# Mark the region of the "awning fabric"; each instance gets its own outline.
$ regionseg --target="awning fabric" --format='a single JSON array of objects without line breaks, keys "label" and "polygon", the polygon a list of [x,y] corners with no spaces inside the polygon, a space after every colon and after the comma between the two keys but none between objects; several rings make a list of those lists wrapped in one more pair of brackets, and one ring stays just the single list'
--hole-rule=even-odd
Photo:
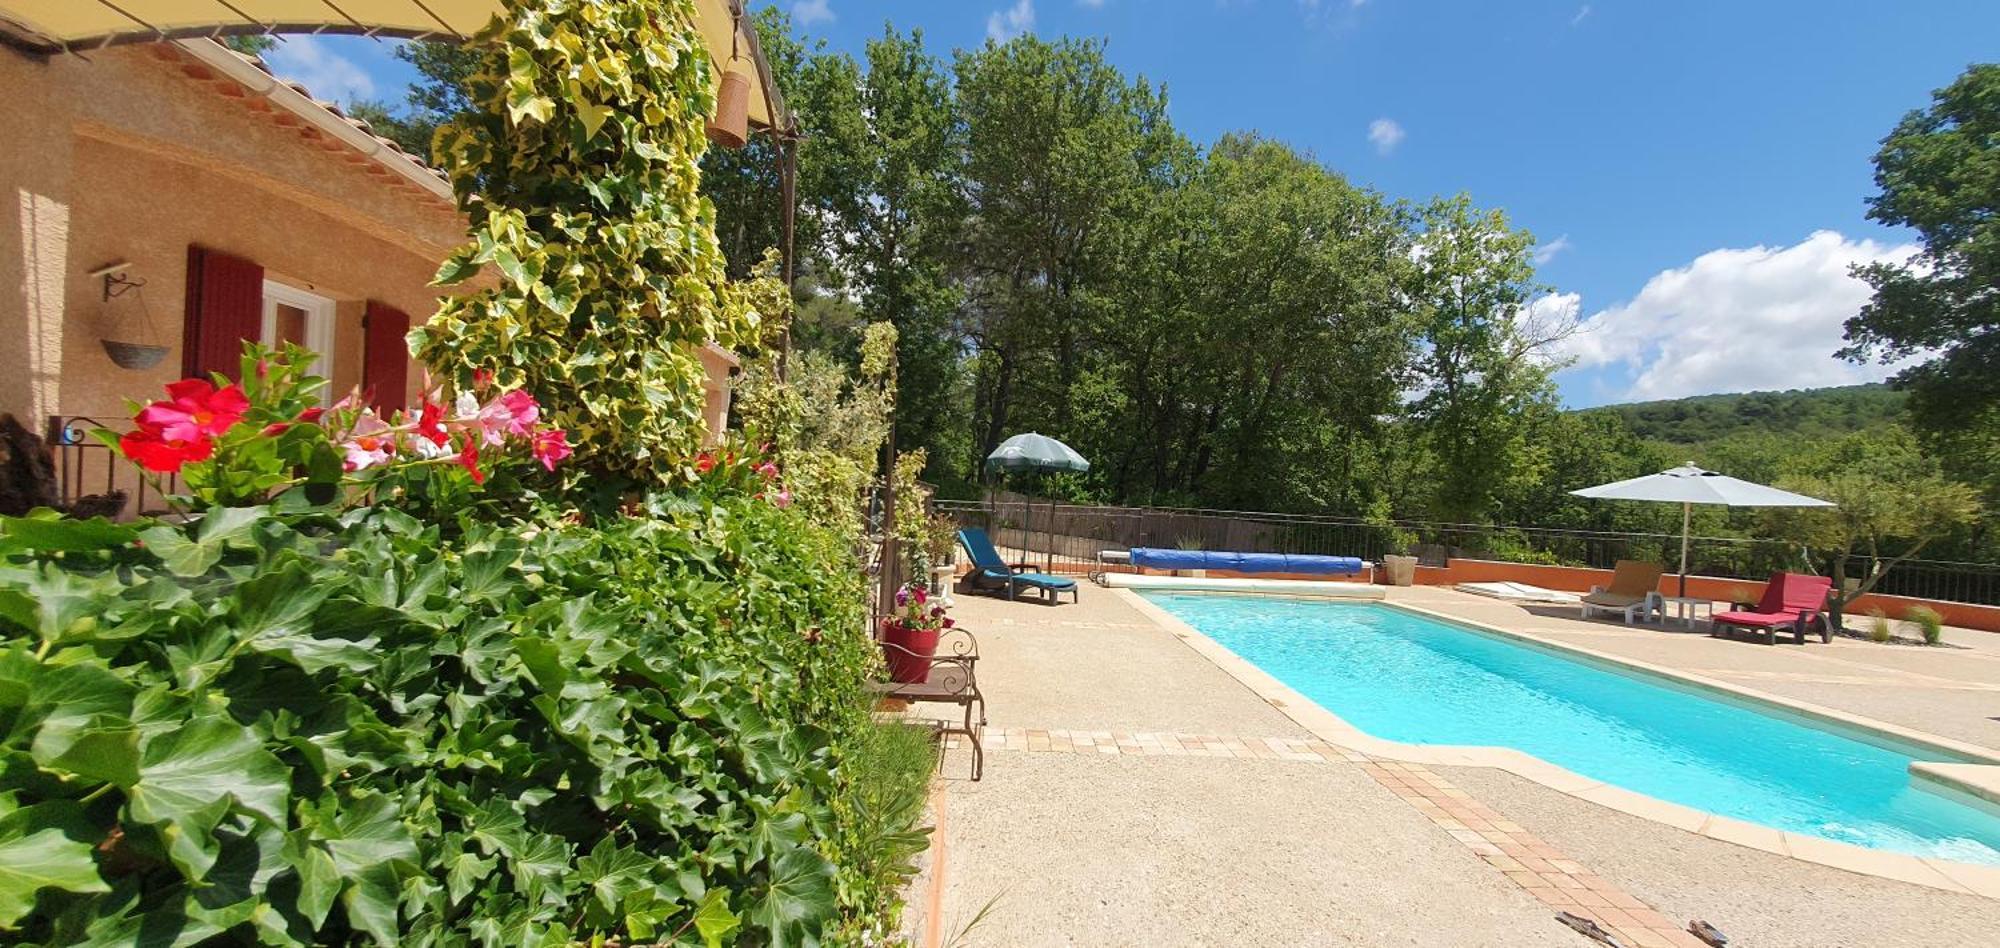
[{"label": "awning fabric", "polygon": [[[502,8],[499,0],[167,0],[0,0],[0,42],[41,52],[82,51],[113,44],[260,33],[330,33],[456,41],[476,33]],[[751,95],[748,115],[754,126],[773,128],[772,113],[787,114],[747,17],[737,26],[741,0],[695,0],[698,22],[717,70],[730,61],[732,49],[749,64],[769,95]]]}]

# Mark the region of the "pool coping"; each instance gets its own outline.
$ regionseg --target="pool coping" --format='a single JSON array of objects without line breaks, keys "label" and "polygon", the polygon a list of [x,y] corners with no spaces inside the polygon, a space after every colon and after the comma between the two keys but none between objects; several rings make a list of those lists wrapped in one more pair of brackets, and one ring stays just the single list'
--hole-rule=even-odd
[{"label": "pool coping", "polygon": [[[1129,588],[1113,589],[1129,604],[1314,735],[1334,745],[1372,756],[1425,765],[1489,767],[1503,770],[1556,791],[1630,815],[1728,843],[1843,870],[1963,894],[2000,900],[2000,868],[1877,850],[1760,825],[1662,800],[1578,774],[1518,749],[1494,746],[1405,744],[1371,736]],[[1987,748],[1582,647],[1394,601],[1380,600],[1381,605],[1600,663],[1630,669],[1743,702],[1769,706],[1788,713],[1990,764],[2000,764],[2000,755]]]}]

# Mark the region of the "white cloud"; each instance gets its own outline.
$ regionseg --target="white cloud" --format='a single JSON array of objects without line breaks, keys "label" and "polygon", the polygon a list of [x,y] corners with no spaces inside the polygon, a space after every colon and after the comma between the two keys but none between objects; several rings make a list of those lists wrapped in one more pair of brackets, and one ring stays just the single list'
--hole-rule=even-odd
[{"label": "white cloud", "polygon": [[835,20],[835,15],[830,7],[830,0],[798,0],[793,4],[792,16],[796,23],[802,26],[820,22],[831,22]]},{"label": "white cloud", "polygon": [[1592,10],[1592,6],[1586,3],[1581,6],[1571,20],[1569,25],[1573,27],[1577,26],[1591,14]]},{"label": "white cloud", "polygon": [[1381,155],[1389,155],[1404,139],[1407,134],[1400,124],[1388,118],[1378,118],[1370,123],[1367,137]]},{"label": "white cloud", "polygon": [[1843,323],[1871,298],[1870,287],[1848,274],[1850,264],[1905,260],[1918,249],[1912,244],[1890,246],[1871,240],[1850,241],[1835,231],[1818,231],[1794,246],[1721,249],[1702,254],[1686,266],[1657,273],[1631,301],[1592,313],[1563,345],[1563,355],[1574,359],[1577,369],[1623,366],[1631,379],[1628,390],[1607,392],[1614,400],[1651,400],[1696,394],[1843,385],[1883,380],[1899,367],[1849,363],[1833,356],[1842,345]]},{"label": "white cloud", "polygon": [[1558,255],[1573,248],[1569,239],[1565,233],[1553,240],[1535,247],[1532,252],[1532,259],[1536,265],[1546,265]]},{"label": "white cloud", "polygon": [[987,34],[992,40],[1003,43],[1017,36],[1032,30],[1035,22],[1035,12],[1031,0],[1019,0],[1011,8],[1004,10],[995,10],[989,16],[987,23]]},{"label": "white cloud", "polygon": [[351,102],[374,97],[375,85],[367,72],[354,62],[334,52],[318,39],[303,35],[284,37],[275,47],[260,55],[279,77],[302,83],[315,98],[338,102]]}]

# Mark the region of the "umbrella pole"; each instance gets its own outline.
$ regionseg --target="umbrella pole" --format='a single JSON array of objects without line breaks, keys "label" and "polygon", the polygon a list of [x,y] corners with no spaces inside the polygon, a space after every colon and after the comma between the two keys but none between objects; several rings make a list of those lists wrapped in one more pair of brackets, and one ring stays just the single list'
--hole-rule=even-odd
[{"label": "umbrella pole", "polygon": [[1679,595],[1684,598],[1687,594],[1687,580],[1691,527],[1691,503],[1683,502],[1683,541],[1681,545]]},{"label": "umbrella pole", "polygon": [[1051,496],[1047,527],[1045,531],[1048,545],[1045,558],[1045,573],[1053,575],[1053,550],[1055,543],[1053,532],[1053,523],[1056,504],[1055,499]]}]

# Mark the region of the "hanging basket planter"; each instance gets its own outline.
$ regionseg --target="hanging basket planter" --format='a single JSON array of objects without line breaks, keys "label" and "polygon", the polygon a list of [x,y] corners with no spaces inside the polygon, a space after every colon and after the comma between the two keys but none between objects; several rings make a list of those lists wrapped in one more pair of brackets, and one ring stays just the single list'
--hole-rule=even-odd
[{"label": "hanging basket planter", "polygon": [[120,368],[130,370],[141,370],[153,368],[161,362],[170,350],[167,346],[136,343],[110,340],[100,340],[102,346],[112,362]]}]

